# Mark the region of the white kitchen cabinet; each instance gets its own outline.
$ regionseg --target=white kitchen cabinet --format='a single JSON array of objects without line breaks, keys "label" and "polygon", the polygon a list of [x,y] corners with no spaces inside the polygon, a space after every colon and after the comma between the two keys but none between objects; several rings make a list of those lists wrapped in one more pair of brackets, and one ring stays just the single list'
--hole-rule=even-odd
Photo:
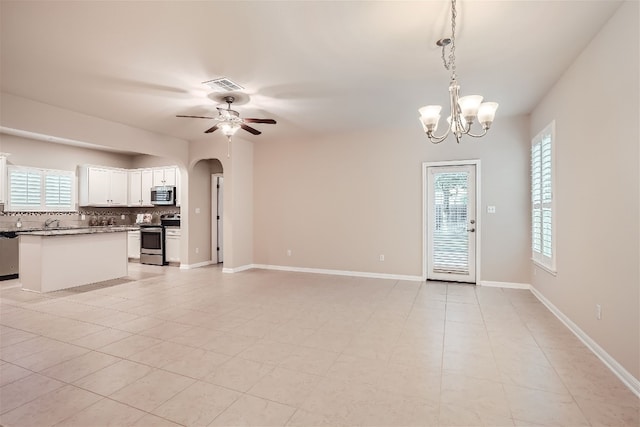
[{"label": "white kitchen cabinet", "polygon": [[176,206],[180,206],[180,201],[181,193],[180,189],[181,181],[180,169],[176,167],[175,170],[175,177],[176,197]]},{"label": "white kitchen cabinet", "polygon": [[151,188],[153,185],[153,169],[137,169],[128,171],[129,180],[128,206],[152,206],[150,198]]},{"label": "white kitchen cabinet", "polygon": [[180,262],[180,249],[181,231],[179,228],[175,228],[167,227],[165,230],[165,241],[166,245],[165,252],[165,257],[167,262]]},{"label": "white kitchen cabinet", "polygon": [[140,231],[128,231],[128,258],[135,259],[140,259]]},{"label": "white kitchen cabinet", "polygon": [[0,152],[0,204],[6,203],[7,197],[6,198],[7,192],[7,184],[8,180],[7,177],[6,156]]},{"label": "white kitchen cabinet", "polygon": [[79,176],[79,206],[127,206],[128,202],[128,172],[124,169],[110,168],[91,166],[81,166]]},{"label": "white kitchen cabinet", "polygon": [[155,168],[153,170],[153,186],[176,186],[176,166],[171,166],[167,167]]}]

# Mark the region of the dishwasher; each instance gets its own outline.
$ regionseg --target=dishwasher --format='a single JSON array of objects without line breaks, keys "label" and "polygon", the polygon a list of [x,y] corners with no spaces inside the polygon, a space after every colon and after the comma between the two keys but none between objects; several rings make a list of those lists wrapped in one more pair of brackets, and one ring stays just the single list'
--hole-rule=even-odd
[{"label": "dishwasher", "polygon": [[4,231],[0,233],[0,280],[5,280],[14,279],[18,277],[19,248],[18,243],[19,242],[18,235],[13,231]]}]

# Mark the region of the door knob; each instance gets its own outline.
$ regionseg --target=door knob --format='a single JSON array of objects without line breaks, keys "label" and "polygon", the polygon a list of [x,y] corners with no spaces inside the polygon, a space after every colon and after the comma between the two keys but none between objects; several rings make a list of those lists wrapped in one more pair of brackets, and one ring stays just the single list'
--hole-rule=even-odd
[{"label": "door knob", "polygon": [[475,228],[474,227],[470,229],[465,230],[468,232],[475,232]]}]

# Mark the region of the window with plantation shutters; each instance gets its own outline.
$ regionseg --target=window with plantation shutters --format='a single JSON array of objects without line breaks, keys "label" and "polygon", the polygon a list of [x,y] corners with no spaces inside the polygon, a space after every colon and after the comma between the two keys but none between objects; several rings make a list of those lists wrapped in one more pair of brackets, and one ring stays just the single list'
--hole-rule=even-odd
[{"label": "window with plantation shutters", "polygon": [[73,207],[73,175],[66,174],[62,175],[58,173],[50,171],[45,171],[44,177],[45,189],[45,206],[54,210],[62,210]]},{"label": "window with plantation shutters", "polygon": [[64,171],[15,166],[8,166],[8,197],[6,211],[75,211],[74,187],[75,173],[71,171]]},{"label": "window with plantation shutters", "polygon": [[555,271],[555,227],[554,196],[554,154],[555,122],[553,122],[532,139],[531,154],[532,238],[532,260],[551,271]]},{"label": "window with plantation shutters", "polygon": [[30,169],[9,167],[8,173],[9,181],[9,210],[35,210],[40,208],[41,204],[42,185],[41,184],[41,175],[40,171]]}]

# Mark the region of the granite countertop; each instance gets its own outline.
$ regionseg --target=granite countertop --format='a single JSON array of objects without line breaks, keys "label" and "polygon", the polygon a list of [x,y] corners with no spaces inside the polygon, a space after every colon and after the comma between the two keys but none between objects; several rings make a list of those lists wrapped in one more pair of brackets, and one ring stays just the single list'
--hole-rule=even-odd
[{"label": "granite countertop", "polygon": [[59,227],[47,229],[42,228],[36,229],[16,229],[0,231],[2,233],[6,232],[20,234],[43,236],[51,236],[74,235],[87,234],[106,233],[121,232],[136,231],[140,228],[136,226],[125,226],[121,225],[119,226],[106,226],[84,227]]}]

